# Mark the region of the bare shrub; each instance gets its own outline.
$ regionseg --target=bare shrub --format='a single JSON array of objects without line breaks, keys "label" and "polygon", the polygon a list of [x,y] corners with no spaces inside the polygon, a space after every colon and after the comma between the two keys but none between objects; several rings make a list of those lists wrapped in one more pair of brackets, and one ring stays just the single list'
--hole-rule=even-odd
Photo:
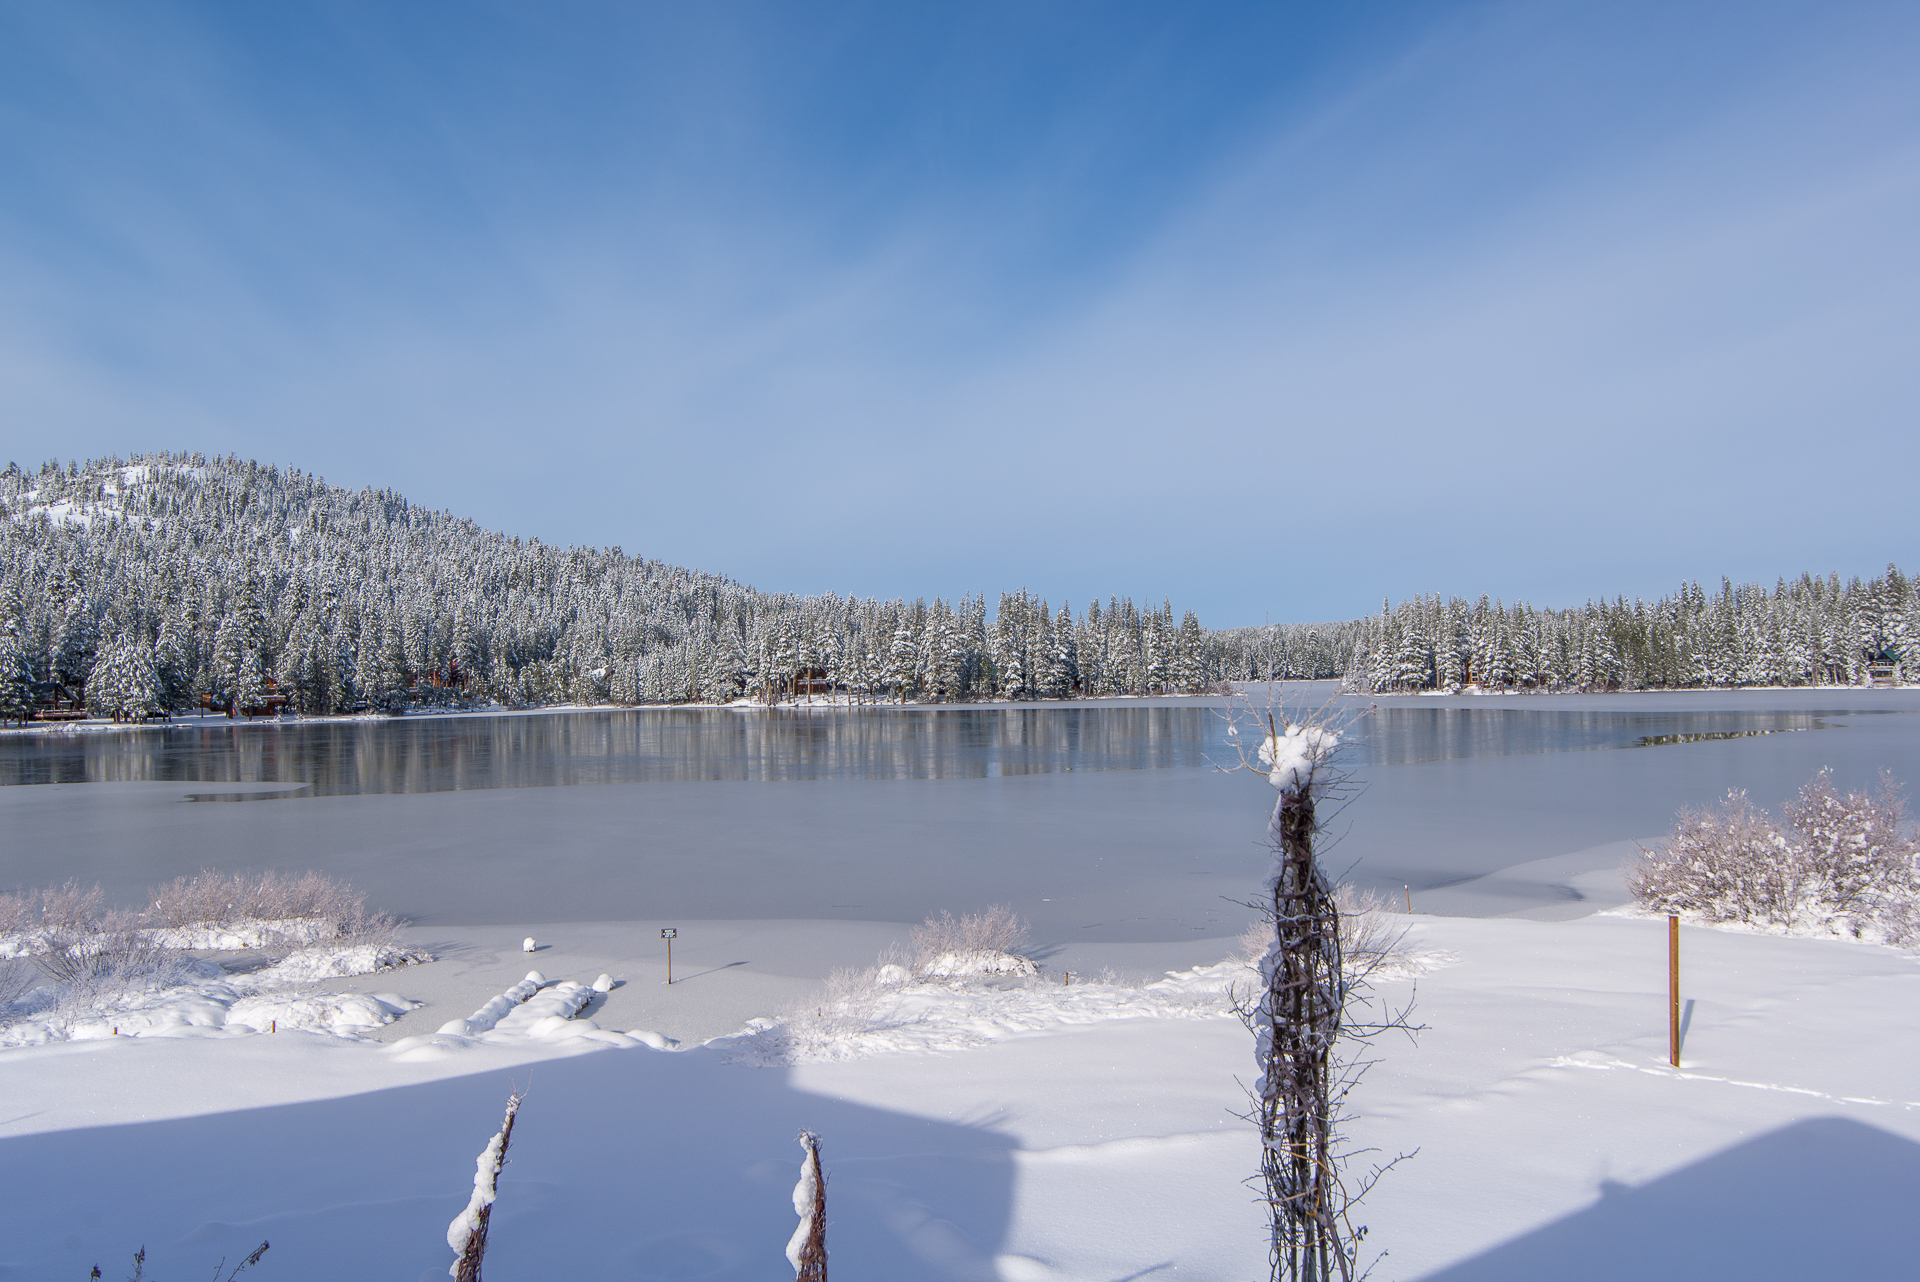
[{"label": "bare shrub", "polygon": [[193,964],[186,954],[157,944],[132,913],[108,912],[87,923],[44,929],[34,959],[42,971],[58,985],[56,1007],[72,1015],[93,1010],[118,998],[172,986],[192,978]]},{"label": "bare shrub", "polygon": [[7,1011],[36,986],[41,974],[39,968],[30,961],[22,958],[0,958],[0,1021],[4,1021]]},{"label": "bare shrub", "polygon": [[937,917],[929,916],[923,925],[911,928],[910,936],[916,960],[946,954],[988,952],[1018,954],[1030,937],[1027,922],[1006,905],[994,905],[980,914],[955,917],[944,909]]},{"label": "bare shrub", "polygon": [[344,884],[315,873],[295,877],[274,873],[235,875],[205,872],[161,888],[143,913],[106,908],[101,888],[67,884],[0,896],[0,1006],[10,1006],[42,976],[51,981],[50,1006],[64,1018],[78,1017],[127,997],[203,978],[207,967],[192,958],[191,949],[235,946],[205,937],[229,930],[267,953],[285,957],[322,940],[328,945],[390,945],[397,923],[392,917],[367,912],[363,897]]},{"label": "bare shrub", "polygon": [[29,929],[34,919],[35,899],[30,892],[0,894],[0,937],[23,934]]},{"label": "bare shrub", "polygon": [[312,871],[296,876],[272,871],[228,874],[205,869],[193,878],[180,878],[154,892],[145,918],[152,927],[176,929],[252,927],[266,949],[282,951],[321,940],[357,943],[388,943],[398,925],[395,918],[367,911],[364,895],[345,883]]},{"label": "bare shrub", "polygon": [[70,880],[62,886],[49,887],[34,893],[34,921],[30,929],[60,931],[83,931],[93,928],[102,917],[103,892],[100,887],[83,888]]},{"label": "bare shrub", "polygon": [[896,985],[906,976],[903,968],[898,975],[885,973],[889,967],[861,969],[845,968],[833,970],[819,996],[790,1005],[780,1013],[780,1056],[789,1062],[844,1058],[853,1039],[883,1025],[893,1004],[885,990]]},{"label": "bare shrub", "polygon": [[1695,916],[1710,922],[1737,922],[1785,930],[1819,930],[1878,937],[1895,944],[1920,943],[1920,841],[1902,834],[1905,804],[1892,780],[1883,775],[1879,794],[1837,792],[1829,771],[1821,770],[1785,808],[1789,826],[1784,830],[1737,789],[1714,810],[1682,810],[1674,831],[1660,847],[1646,851],[1626,870],[1626,885],[1644,907],[1662,913]]},{"label": "bare shrub", "polygon": [[84,889],[70,880],[64,885],[0,896],[0,955],[17,957],[34,955],[45,951],[53,941],[79,939],[96,931],[102,918],[102,892],[98,886]]}]

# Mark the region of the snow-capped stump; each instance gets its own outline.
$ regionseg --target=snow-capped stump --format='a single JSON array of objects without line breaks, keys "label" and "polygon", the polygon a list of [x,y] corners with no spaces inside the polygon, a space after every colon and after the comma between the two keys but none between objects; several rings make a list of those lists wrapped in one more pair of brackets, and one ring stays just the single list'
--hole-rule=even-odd
[{"label": "snow-capped stump", "polygon": [[449,1225],[446,1241],[457,1257],[447,1272],[459,1282],[480,1282],[482,1262],[486,1247],[491,1208],[497,1198],[497,1181],[506,1157],[517,1112],[524,1097],[524,1092],[517,1092],[509,1097],[502,1126],[479,1156],[469,1204]]},{"label": "snow-capped stump", "polygon": [[805,1154],[799,1179],[793,1192],[793,1207],[800,1220],[787,1246],[786,1257],[795,1271],[797,1282],[826,1282],[827,1268],[825,1188],[827,1179],[819,1164],[819,1140],[813,1132],[803,1130],[797,1136]]},{"label": "snow-capped stump", "polygon": [[523,940],[522,951],[529,954],[535,952],[537,947],[535,937],[529,936]]},{"label": "snow-capped stump", "polygon": [[602,973],[593,981],[592,988],[597,993],[609,993],[614,986],[614,981],[610,974]]}]

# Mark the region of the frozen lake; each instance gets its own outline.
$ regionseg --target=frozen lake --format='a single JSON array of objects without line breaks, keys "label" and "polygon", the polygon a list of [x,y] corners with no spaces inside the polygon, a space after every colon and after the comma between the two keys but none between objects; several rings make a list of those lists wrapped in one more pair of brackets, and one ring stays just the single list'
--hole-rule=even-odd
[{"label": "frozen lake", "polygon": [[[778,710],[614,710],[318,723],[198,724],[138,730],[0,734],[1,886],[98,879],[120,898],[199,867],[321,869],[352,879],[378,904],[427,924],[738,918],[917,920],[931,911],[1012,903],[1054,942],[1188,940],[1236,932],[1266,861],[1259,844],[1272,794],[1261,778],[1221,770],[1234,760],[1217,702],[1174,700],[1056,706]],[[1679,805],[1707,803],[1737,785],[1772,806],[1825,764],[1848,786],[1866,786],[1883,766],[1909,780],[1920,775],[1920,691],[1821,690],[1385,701],[1349,728],[1356,798],[1334,825],[1333,867],[1439,914],[1573,916],[1610,900],[1609,875],[1640,841],[1663,833]]]}]

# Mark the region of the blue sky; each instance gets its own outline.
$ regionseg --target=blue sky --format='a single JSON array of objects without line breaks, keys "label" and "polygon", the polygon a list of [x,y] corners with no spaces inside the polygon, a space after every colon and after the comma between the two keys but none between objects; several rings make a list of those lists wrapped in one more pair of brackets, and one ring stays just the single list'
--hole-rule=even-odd
[{"label": "blue sky", "polygon": [[1079,604],[1095,593],[1171,598],[1212,625],[1348,617],[1418,590],[1573,604],[1593,594],[1659,594],[1681,581],[1916,565],[1912,471],[1920,431],[1920,8],[1893,4],[701,4],[289,4],[0,4],[0,452],[23,463],[161,448],[232,452],[379,487],[548,542],[609,544],[780,590],[916,596],[1025,586]]}]

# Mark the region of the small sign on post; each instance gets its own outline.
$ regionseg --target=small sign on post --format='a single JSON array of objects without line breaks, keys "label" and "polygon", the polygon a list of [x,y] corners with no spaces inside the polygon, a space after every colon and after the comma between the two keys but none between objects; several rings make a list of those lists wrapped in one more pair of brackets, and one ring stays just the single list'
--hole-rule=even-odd
[{"label": "small sign on post", "polygon": [[1670,1065],[1680,1067],[1679,920],[1678,915],[1669,915],[1669,1001]]},{"label": "small sign on post", "polygon": [[667,953],[667,984],[672,985],[671,960],[671,950],[672,942],[677,936],[677,928],[668,927],[661,929],[660,937],[666,941]]}]

